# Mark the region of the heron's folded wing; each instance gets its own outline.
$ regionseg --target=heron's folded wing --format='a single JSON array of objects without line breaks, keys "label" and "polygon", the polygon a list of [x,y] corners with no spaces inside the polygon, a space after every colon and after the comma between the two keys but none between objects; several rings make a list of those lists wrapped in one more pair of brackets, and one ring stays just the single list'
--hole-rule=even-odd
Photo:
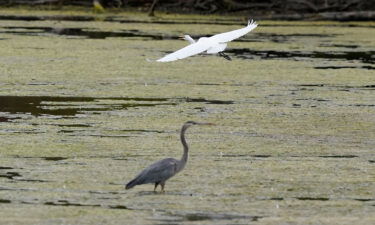
[{"label": "heron's folded wing", "polygon": [[215,35],[209,38],[221,43],[224,43],[229,42],[242,36],[246,34],[252,30],[257,27],[257,26],[256,22],[250,21],[249,21],[248,25],[244,28],[239,29],[228,32]]},{"label": "heron's folded wing", "polygon": [[162,58],[157,60],[159,62],[168,62],[177,60],[181,59],[194,55],[201,53],[207,50],[210,46],[204,43],[200,42],[196,42],[196,43],[189,45],[177,51],[167,55],[166,56]]},{"label": "heron's folded wing", "polygon": [[138,184],[148,183],[152,183],[157,182],[162,180],[166,180],[176,174],[178,161],[175,159],[171,158],[167,158],[156,162],[145,169],[135,178]]}]

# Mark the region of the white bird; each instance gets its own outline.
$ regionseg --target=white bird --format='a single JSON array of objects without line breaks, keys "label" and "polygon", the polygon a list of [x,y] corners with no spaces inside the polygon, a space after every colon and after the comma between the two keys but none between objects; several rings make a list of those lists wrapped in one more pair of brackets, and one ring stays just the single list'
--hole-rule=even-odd
[{"label": "white bird", "polygon": [[196,41],[188,35],[184,35],[183,38],[191,44],[179,50],[167,55],[155,61],[160,62],[168,62],[177,60],[189,57],[206,51],[207,54],[215,54],[220,53],[218,54],[226,59],[231,60],[227,55],[223,53],[223,52],[227,46],[227,43],[242,36],[246,34],[257,27],[257,23],[251,20],[245,28],[243,28],[219,34],[209,37],[202,37],[197,41]]}]

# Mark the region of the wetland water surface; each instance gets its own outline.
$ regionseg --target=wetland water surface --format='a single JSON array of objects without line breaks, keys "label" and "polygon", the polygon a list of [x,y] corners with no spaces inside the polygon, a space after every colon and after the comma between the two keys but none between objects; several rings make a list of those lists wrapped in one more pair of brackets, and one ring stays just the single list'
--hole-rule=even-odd
[{"label": "wetland water surface", "polygon": [[[99,21],[91,15],[64,17],[26,15],[19,17],[4,12],[0,25],[0,145],[0,224],[280,224],[373,224],[375,220],[375,128],[374,23],[298,22],[259,21],[260,26],[246,37],[229,44],[227,52],[233,59],[230,63],[218,57],[203,55],[172,63],[161,64],[149,62],[145,59],[155,59],[186,45],[178,36],[187,33],[196,38],[239,28],[244,25],[235,18],[208,19],[204,17],[164,15],[154,21],[137,14],[131,15],[121,14]],[[165,157],[180,157],[182,149],[178,133],[181,125],[188,120],[215,122],[215,127],[194,127],[186,135],[191,148],[189,160],[186,169],[166,183],[166,194],[154,194],[152,185],[142,185],[125,192],[124,185],[148,164]]]}]

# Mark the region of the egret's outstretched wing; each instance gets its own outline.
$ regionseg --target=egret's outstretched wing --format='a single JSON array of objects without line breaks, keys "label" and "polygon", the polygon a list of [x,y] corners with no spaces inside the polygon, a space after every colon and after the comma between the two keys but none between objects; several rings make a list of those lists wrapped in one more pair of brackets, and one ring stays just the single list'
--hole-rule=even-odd
[{"label": "egret's outstretched wing", "polygon": [[189,57],[190,56],[198,54],[203,52],[212,46],[205,44],[207,43],[200,42],[196,42],[196,43],[189,45],[177,51],[167,55],[164,57],[160,59],[159,59],[155,61],[162,62],[168,62],[177,60]]},{"label": "egret's outstretched wing", "polygon": [[257,23],[252,20],[250,21],[249,21],[247,26],[244,28],[239,29],[228,32],[215,35],[209,38],[216,41],[220,43],[225,43],[231,41],[240,37],[246,34],[252,30],[257,27]]}]

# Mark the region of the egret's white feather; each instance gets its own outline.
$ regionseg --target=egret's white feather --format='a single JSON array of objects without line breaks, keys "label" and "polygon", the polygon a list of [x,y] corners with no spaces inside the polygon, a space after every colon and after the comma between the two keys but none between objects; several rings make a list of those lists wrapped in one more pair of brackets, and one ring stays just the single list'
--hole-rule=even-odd
[{"label": "egret's white feather", "polygon": [[189,45],[177,51],[167,55],[164,57],[156,61],[161,62],[168,62],[177,60],[189,57],[190,56],[198,54],[203,52],[207,50],[210,46],[208,46],[203,42],[196,42],[196,43]]},{"label": "egret's white feather", "polygon": [[257,27],[257,24],[251,20],[246,27],[232,31],[224,33],[218,34],[208,38],[206,37],[200,38],[197,42],[188,35],[183,36],[185,37],[183,38],[193,44],[191,44],[177,51],[167,55],[163,58],[156,60],[159,62],[168,62],[177,60],[181,59],[207,51],[208,54],[215,54],[224,51],[227,45],[226,43],[245,35],[252,30]]},{"label": "egret's white feather", "polygon": [[215,35],[211,37],[214,40],[220,43],[224,43],[229,42],[242,36],[243,36],[248,33],[252,30],[256,28],[257,26],[256,22],[251,21],[251,22],[249,21],[248,25],[244,28],[239,29],[228,32]]}]

